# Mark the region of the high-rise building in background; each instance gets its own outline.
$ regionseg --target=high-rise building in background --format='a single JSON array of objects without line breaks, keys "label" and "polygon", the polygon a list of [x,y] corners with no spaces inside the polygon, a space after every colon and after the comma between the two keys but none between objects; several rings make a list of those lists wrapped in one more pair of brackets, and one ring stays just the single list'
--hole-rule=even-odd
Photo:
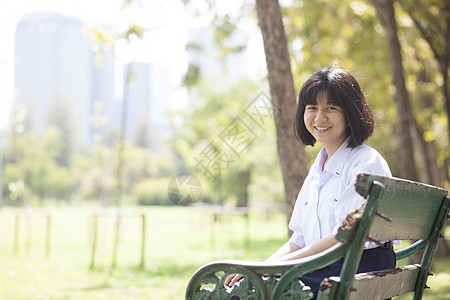
[{"label": "high-rise building in background", "polygon": [[128,65],[120,64],[108,51],[104,54],[101,65],[96,63],[92,39],[82,31],[84,25],[80,20],[52,13],[40,13],[27,16],[17,25],[15,44],[15,85],[16,93],[15,104],[26,107],[29,115],[28,122],[31,130],[40,131],[53,124],[67,131],[74,140],[75,145],[105,141],[113,143],[118,137],[121,123],[124,96],[128,99],[126,135],[128,141],[157,150],[164,149],[164,139],[167,135],[169,124],[165,111],[170,108],[171,96],[170,71],[168,67],[152,63],[132,63],[132,79],[127,84],[127,75]]},{"label": "high-rise building in background", "polygon": [[[168,136],[170,132],[169,127],[169,120],[166,112],[170,111],[170,71],[168,67],[152,63],[136,63],[126,64],[124,74],[125,78],[124,83],[128,82],[128,101],[129,105],[127,125],[127,132],[133,135],[128,138],[138,145],[148,147],[157,152],[161,152],[166,149],[164,141]],[[127,81],[128,72],[130,72],[130,79]],[[127,88],[123,89],[126,93]]]},{"label": "high-rise building in background", "polygon": [[89,37],[82,33],[83,23],[78,20],[60,15],[43,13],[30,15],[18,23],[15,38],[15,90],[16,94],[15,103],[25,105],[29,118],[29,126],[34,130],[42,130],[50,123],[54,122],[58,114],[67,117],[61,121],[74,123],[66,126],[73,127],[72,135],[82,141],[88,140],[91,87],[91,77],[92,55]]}]

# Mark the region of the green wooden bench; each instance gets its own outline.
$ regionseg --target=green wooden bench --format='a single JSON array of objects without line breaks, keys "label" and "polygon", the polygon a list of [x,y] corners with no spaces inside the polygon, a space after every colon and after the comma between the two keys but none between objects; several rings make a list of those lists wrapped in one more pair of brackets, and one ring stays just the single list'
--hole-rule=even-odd
[{"label": "green wooden bench", "polygon": [[[298,278],[302,275],[324,267],[345,256],[345,261],[339,277],[331,277],[323,280],[319,292],[318,299],[383,299],[414,291],[413,299],[421,299],[423,294],[436,246],[447,219],[450,205],[450,197],[447,197],[447,191],[433,186],[401,179],[367,174],[358,174],[356,189],[366,200],[366,204],[357,210],[351,212],[343,223],[336,237],[341,242],[333,247],[314,256],[290,262],[275,264],[257,262],[230,260],[221,260],[209,263],[198,269],[189,282],[186,293],[186,299],[229,299],[234,295],[244,299],[262,300],[267,299],[311,299],[313,295],[309,287],[304,285]],[[375,272],[355,274],[363,249],[364,242],[368,239],[374,241],[399,240],[419,240],[406,248],[396,251],[397,260],[403,259],[425,248],[421,263]],[[224,287],[224,282],[229,274],[241,273],[245,279],[232,288]]]}]

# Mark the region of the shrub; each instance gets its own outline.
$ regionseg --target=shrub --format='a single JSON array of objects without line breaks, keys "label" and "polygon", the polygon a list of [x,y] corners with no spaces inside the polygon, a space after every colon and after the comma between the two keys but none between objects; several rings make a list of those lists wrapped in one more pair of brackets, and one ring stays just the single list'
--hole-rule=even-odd
[{"label": "shrub", "polygon": [[135,184],[132,189],[131,197],[136,204],[141,205],[173,205],[168,196],[168,185],[170,181],[170,178],[149,178],[142,180]]}]

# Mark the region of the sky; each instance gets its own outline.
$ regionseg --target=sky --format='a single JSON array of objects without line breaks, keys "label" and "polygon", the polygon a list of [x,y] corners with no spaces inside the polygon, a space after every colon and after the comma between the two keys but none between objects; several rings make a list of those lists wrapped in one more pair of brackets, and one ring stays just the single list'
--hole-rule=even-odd
[{"label": "sky", "polygon": [[[205,13],[202,17],[194,17],[186,11],[185,7],[180,0],[142,0],[134,1],[132,5],[122,11],[123,0],[0,0],[0,121],[0,146],[1,148],[5,129],[9,127],[9,118],[12,101],[14,97],[14,34],[17,23],[26,15],[38,12],[54,12],[80,19],[88,26],[102,25],[120,28],[132,23],[142,26],[149,29],[143,38],[131,48],[123,48],[118,53],[119,59],[123,61],[133,60],[138,61],[154,62],[169,66],[171,70],[173,88],[177,90],[180,98],[186,97],[186,91],[179,88],[181,78],[187,67],[187,57],[185,46],[188,40],[188,28],[208,26],[209,18]],[[225,12],[239,9],[239,0],[224,0],[218,2],[221,6],[220,11]]]}]

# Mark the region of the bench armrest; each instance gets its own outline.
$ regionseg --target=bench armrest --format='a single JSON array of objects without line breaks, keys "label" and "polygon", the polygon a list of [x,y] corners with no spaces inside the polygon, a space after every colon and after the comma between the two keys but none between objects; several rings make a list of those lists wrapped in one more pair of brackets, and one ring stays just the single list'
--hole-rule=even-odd
[{"label": "bench armrest", "polygon": [[[308,286],[306,287],[297,279],[301,276],[312,271],[325,267],[344,256],[348,247],[349,246],[339,243],[329,249],[313,256],[287,262],[274,263],[234,260],[220,260],[214,261],[203,266],[195,272],[188,285],[186,292],[186,299],[200,299],[207,295],[217,299],[234,295],[250,297],[254,297],[254,299],[280,299],[282,295],[301,296],[303,300],[313,296]],[[239,274],[243,275],[245,279],[240,282],[240,285],[235,285],[232,289],[224,286],[225,279],[232,274]]]}]

